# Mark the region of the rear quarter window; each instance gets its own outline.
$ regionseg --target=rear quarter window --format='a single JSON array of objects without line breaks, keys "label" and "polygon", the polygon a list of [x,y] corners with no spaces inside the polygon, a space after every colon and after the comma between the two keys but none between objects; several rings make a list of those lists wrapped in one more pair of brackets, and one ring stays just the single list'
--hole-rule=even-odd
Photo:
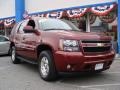
[{"label": "rear quarter window", "polygon": [[19,27],[21,23],[17,23],[17,25],[16,23],[11,32],[11,36],[12,35],[16,34]]}]

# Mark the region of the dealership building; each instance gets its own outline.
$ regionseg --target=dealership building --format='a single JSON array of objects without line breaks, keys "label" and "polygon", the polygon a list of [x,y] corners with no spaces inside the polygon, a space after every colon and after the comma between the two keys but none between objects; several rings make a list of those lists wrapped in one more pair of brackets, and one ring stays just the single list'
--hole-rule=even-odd
[{"label": "dealership building", "polygon": [[24,19],[27,19],[33,17],[43,17],[58,18],[70,20],[72,22],[79,28],[86,32],[102,32],[109,36],[111,36],[113,39],[114,48],[116,49],[116,52],[120,53],[120,0],[9,0],[3,1],[5,0],[0,0],[0,12],[1,10],[0,17],[0,34],[9,35],[14,24]]}]

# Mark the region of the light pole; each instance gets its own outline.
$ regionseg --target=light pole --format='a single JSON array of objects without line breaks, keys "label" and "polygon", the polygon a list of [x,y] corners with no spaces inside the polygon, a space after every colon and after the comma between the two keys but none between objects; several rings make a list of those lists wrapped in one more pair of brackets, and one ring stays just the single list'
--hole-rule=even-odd
[{"label": "light pole", "polygon": [[118,52],[120,55],[120,0],[118,0]]},{"label": "light pole", "polygon": [[16,22],[18,22],[22,20],[23,18],[23,14],[25,10],[25,0],[15,0],[15,14]]}]

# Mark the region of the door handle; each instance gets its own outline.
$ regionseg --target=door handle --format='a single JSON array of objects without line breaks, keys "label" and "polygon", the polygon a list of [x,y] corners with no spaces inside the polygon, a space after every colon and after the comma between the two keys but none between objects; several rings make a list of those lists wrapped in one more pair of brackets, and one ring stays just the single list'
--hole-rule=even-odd
[{"label": "door handle", "polygon": [[25,37],[23,37],[23,40],[25,40]]}]

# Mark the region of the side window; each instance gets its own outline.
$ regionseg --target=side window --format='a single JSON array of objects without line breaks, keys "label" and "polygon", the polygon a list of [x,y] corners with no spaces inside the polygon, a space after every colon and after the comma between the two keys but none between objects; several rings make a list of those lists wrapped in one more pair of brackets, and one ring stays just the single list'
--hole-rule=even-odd
[{"label": "side window", "polygon": [[0,42],[9,41],[8,39],[4,37],[0,37]]},{"label": "side window", "polygon": [[6,38],[4,38],[4,41],[10,41]]},{"label": "side window", "polygon": [[16,23],[13,28],[11,32],[11,35],[15,35],[16,34],[21,23],[20,21],[20,23]]},{"label": "side window", "polygon": [[42,31],[43,28],[42,21],[39,21],[39,27]]},{"label": "side window", "polygon": [[23,22],[20,26],[17,32],[17,33],[22,34],[24,33],[23,29],[27,24],[27,22]]},{"label": "side window", "polygon": [[18,24],[15,24],[11,32],[11,35],[14,35],[15,31],[16,28]]}]

